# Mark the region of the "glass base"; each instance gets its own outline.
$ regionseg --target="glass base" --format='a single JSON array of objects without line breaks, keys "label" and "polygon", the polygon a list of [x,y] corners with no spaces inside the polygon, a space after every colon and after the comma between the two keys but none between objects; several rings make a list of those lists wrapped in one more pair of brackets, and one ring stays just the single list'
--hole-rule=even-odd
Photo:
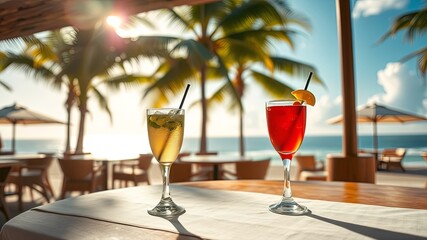
[{"label": "glass base", "polygon": [[150,214],[150,215],[164,217],[178,216],[183,214],[185,213],[185,209],[184,208],[177,205],[173,202],[171,198],[166,198],[168,199],[163,199],[158,203],[156,207],[151,210],[146,211]]},{"label": "glass base", "polygon": [[300,205],[293,200],[293,198],[281,198],[283,199],[279,202],[275,204],[273,204],[269,206],[269,210],[274,213],[285,215],[305,215],[311,213],[311,211],[304,206]]}]

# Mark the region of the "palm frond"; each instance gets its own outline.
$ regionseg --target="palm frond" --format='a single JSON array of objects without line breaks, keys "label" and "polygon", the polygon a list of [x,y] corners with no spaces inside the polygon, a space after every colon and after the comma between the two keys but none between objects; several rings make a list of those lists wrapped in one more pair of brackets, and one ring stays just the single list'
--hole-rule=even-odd
[{"label": "palm frond", "polygon": [[206,68],[206,74],[207,80],[221,80],[221,81],[225,79],[225,77],[223,71],[216,66],[211,65],[207,65]]},{"label": "palm frond", "polygon": [[178,9],[182,10],[181,11],[181,13],[179,13],[173,9],[169,9],[159,10],[159,13],[164,15],[167,17],[167,21],[168,25],[172,25],[176,29],[183,32],[190,31],[196,36],[199,34],[195,28],[195,22],[190,19],[185,18],[184,16],[189,16],[189,11],[190,11],[189,7],[183,7]]},{"label": "palm frond", "polygon": [[226,36],[226,38],[238,39],[246,42],[254,46],[257,46],[264,51],[268,51],[273,46],[273,42],[279,42],[287,44],[291,49],[294,49],[294,43],[293,36],[299,33],[292,30],[279,30],[273,29],[261,28],[259,29],[250,29],[243,31],[232,33]]},{"label": "palm frond", "polygon": [[202,64],[204,64],[213,58],[214,56],[206,47],[199,42],[192,39],[187,39],[189,40],[184,40],[177,44],[171,52],[172,54],[174,53],[178,53],[182,51],[185,51],[185,55],[190,63],[197,68],[200,68]]},{"label": "palm frond", "polygon": [[224,32],[232,32],[239,31],[245,29],[249,29],[261,24],[269,26],[276,25],[282,26],[286,24],[286,15],[289,9],[275,7],[272,1],[260,1],[256,0],[252,1],[243,2],[240,6],[233,8],[232,12],[225,17],[219,24]]},{"label": "palm frond", "polygon": [[147,27],[151,29],[155,29],[156,27],[147,17],[147,13],[144,13],[142,14],[130,16],[126,22],[123,27],[125,29],[133,29],[137,27],[143,25],[141,26]]},{"label": "palm frond", "polygon": [[412,42],[416,36],[424,35],[427,30],[427,6],[425,8],[419,11],[415,11],[401,16],[395,19],[389,31],[384,34],[379,40],[378,42],[382,42],[386,39],[396,34],[401,31],[407,30],[405,37],[408,41]]},{"label": "palm frond", "polygon": [[12,88],[8,85],[2,80],[0,78],[0,86],[1,86],[7,90],[10,91],[12,91]]},{"label": "palm frond", "polygon": [[299,27],[307,31],[311,31],[311,25],[307,17],[300,13],[295,12],[294,10],[290,8],[287,1],[279,0],[268,0],[273,7],[275,8],[278,13],[282,15],[282,20],[279,22],[270,22],[273,23],[267,26],[278,26],[283,25],[287,28],[288,28],[292,25],[298,26]]},{"label": "palm frond", "polygon": [[33,35],[31,36],[23,37],[23,41],[24,41],[27,47],[27,53],[33,55],[35,59],[38,59],[38,61],[42,62],[46,59],[53,61],[58,61],[57,55],[56,54],[50,45],[47,44],[40,39]]},{"label": "palm frond", "polygon": [[250,70],[250,74],[252,79],[257,83],[260,84],[267,93],[276,98],[290,98],[292,97],[291,93],[294,89],[275,78],[266,75],[260,72],[254,70]]},{"label": "palm frond", "polygon": [[23,54],[8,53],[0,56],[0,72],[8,68],[23,72],[29,76],[33,76],[37,80],[50,80],[54,77],[54,73],[50,69],[40,65],[36,63],[36,61],[30,56]]},{"label": "palm frond", "polygon": [[273,70],[273,65],[271,60],[269,54],[258,48],[257,45],[253,45],[244,41],[237,40],[233,39],[226,39],[222,40],[219,40],[216,42],[217,46],[216,48],[218,53],[221,57],[227,66],[231,66],[237,63],[242,65],[257,62],[262,62],[269,70]]},{"label": "palm frond", "polygon": [[[164,93],[156,89],[152,89],[154,90],[150,91],[150,98],[145,98],[145,100],[143,96],[141,99],[141,102],[145,101],[149,107],[156,108],[164,107],[164,106],[169,104],[171,99],[167,97]],[[144,96],[144,94],[141,95]]]},{"label": "palm frond", "polygon": [[145,98],[153,89],[157,89],[162,92],[165,96],[172,96],[182,91],[188,82],[194,81],[197,77],[198,72],[195,69],[186,59],[182,58],[178,58],[176,59],[170,60],[169,65],[169,69],[164,75],[160,77],[152,84],[146,89],[143,98]]},{"label": "palm frond", "polygon": [[165,36],[142,36],[135,40],[129,42],[126,47],[123,51],[126,55],[127,59],[128,58],[139,56],[150,57],[166,57],[169,55],[169,51],[177,44],[180,39],[175,37]]},{"label": "palm frond", "polygon": [[[232,1],[228,0],[226,1],[219,1],[206,4],[197,5],[193,6],[189,9],[189,15],[188,13],[189,18],[192,22],[196,23],[200,26],[201,32],[197,35],[210,35],[217,31],[219,27],[222,27],[218,23],[231,12],[232,7],[236,1]],[[210,30],[211,34],[208,32]]]},{"label": "palm frond", "polygon": [[326,86],[317,73],[316,69],[313,66],[293,60],[287,58],[277,57],[272,57],[272,59],[274,66],[275,71],[286,73],[293,76],[299,77],[305,81],[307,76],[309,72],[313,72],[313,75],[311,81],[319,84],[326,88]]},{"label": "palm frond", "polygon": [[109,88],[114,90],[118,90],[122,87],[129,90],[130,89],[134,89],[135,87],[139,87],[144,86],[144,84],[152,83],[153,81],[152,77],[144,76],[127,75],[125,74],[126,75],[121,75],[106,79],[99,84],[104,84],[109,87]]},{"label": "palm frond", "polygon": [[101,109],[105,111],[109,115],[110,121],[112,124],[113,122],[113,118],[112,113],[108,105],[108,101],[106,97],[95,87],[92,87],[91,89],[93,93],[93,94],[98,102],[99,105]]},{"label": "palm frond", "polygon": [[[229,71],[226,66],[221,57],[218,56],[218,53],[216,53],[218,61],[218,67],[225,77],[226,83],[227,83],[231,86],[232,86],[232,82],[229,76]],[[243,105],[240,98],[238,93],[237,92],[236,88],[232,87],[230,93],[231,96],[240,109],[243,109]]]},{"label": "palm frond", "polygon": [[419,59],[417,61],[418,65],[418,69],[425,80],[425,76],[427,73],[427,47],[425,47],[407,55],[400,60],[404,62],[416,57]]},{"label": "palm frond", "polygon": [[227,99],[229,99],[228,104],[229,102],[228,110],[231,111],[240,108],[243,110],[243,106],[238,103],[241,102],[241,98],[239,102],[229,98],[233,95],[234,88],[232,84],[228,83],[227,83],[223,85],[208,98],[207,101],[208,109],[215,105],[219,105],[224,103]]},{"label": "palm frond", "polygon": [[18,37],[14,38],[6,39],[0,41],[0,46],[9,47],[16,49],[23,49],[25,45],[22,39],[22,37]]}]

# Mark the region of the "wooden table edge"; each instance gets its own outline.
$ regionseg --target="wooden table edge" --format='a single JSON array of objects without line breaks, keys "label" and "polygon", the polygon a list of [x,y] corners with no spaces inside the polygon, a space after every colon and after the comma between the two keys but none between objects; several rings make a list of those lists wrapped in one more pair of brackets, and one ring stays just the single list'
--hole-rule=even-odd
[{"label": "wooden table edge", "polygon": [[[317,200],[374,205],[390,207],[408,208],[415,209],[427,209],[427,189],[406,187],[379,185],[366,183],[344,182],[334,182],[312,181],[301,182],[296,181],[292,183],[293,197]],[[179,185],[198,187],[207,189],[224,190],[251,192],[282,195],[283,187],[283,181],[277,180],[224,180],[220,181],[205,181],[176,183]]]}]

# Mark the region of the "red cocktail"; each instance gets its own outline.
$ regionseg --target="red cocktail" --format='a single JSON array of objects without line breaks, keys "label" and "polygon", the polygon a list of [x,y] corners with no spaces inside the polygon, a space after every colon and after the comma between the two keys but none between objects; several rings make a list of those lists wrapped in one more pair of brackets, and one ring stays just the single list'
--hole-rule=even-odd
[{"label": "red cocktail", "polygon": [[293,100],[278,100],[276,101],[270,101],[266,102],[266,113],[268,129],[270,140],[273,146],[280,156],[284,166],[284,190],[282,198],[278,203],[269,206],[269,210],[275,213],[291,215],[302,215],[310,212],[305,206],[301,206],[293,200],[290,184],[290,171],[291,161],[293,156],[299,148],[303,140],[305,131],[306,121],[306,105]]},{"label": "red cocktail", "polygon": [[305,131],[306,115],[306,106],[302,105],[293,105],[287,106],[281,105],[277,106],[271,105],[273,106],[267,106],[266,110],[267,118],[268,129],[271,142],[276,151],[280,154],[282,160],[287,159],[292,160],[293,155],[299,148],[303,140]]}]

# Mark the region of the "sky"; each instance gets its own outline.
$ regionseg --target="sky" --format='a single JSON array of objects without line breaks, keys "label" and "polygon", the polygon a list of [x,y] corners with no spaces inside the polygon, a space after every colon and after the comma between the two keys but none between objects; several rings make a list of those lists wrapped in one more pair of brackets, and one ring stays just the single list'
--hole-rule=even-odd
[{"label": "sky", "polygon": [[[398,62],[407,54],[426,46],[427,34],[410,43],[400,34],[381,43],[377,42],[389,28],[393,20],[400,15],[418,9],[427,4],[426,0],[351,0],[352,10],[353,40],[357,106],[375,102],[422,115],[427,116],[427,96],[426,87],[417,72],[415,59],[404,63]],[[297,37],[295,51],[283,45],[275,50],[278,54],[315,66],[327,88],[312,83],[308,89],[313,92],[317,99],[316,106],[308,108],[307,135],[342,135],[342,125],[329,125],[326,120],[342,113],[340,60],[338,43],[335,0],[290,0],[289,4],[294,11],[308,19],[312,27],[311,31],[303,33]],[[108,92],[109,104],[113,114],[112,124],[107,114],[99,110],[97,103],[89,102],[91,112],[86,124],[86,138],[89,145],[99,143],[106,136],[113,136],[140,139],[146,135],[145,109],[151,107],[145,102],[141,102],[142,89],[114,92]],[[16,103],[59,120],[65,121],[65,91],[55,91],[42,82],[38,82],[21,72],[9,70],[0,74],[0,79],[12,87],[12,93],[0,87],[0,107],[7,106]],[[244,100],[245,112],[245,134],[249,136],[267,136],[264,103],[271,98],[250,82]],[[236,113],[231,113],[218,107],[209,112],[208,137],[238,137],[238,117]],[[65,135],[65,126],[61,125],[17,126],[17,138],[22,139],[63,139]],[[200,136],[200,111],[198,107],[189,108],[191,103],[199,98],[200,86],[193,84],[183,107],[186,108],[186,122],[185,137],[196,137]],[[379,134],[427,134],[427,123],[416,123],[412,124],[383,124],[379,126]],[[282,80],[295,88],[303,88],[305,79],[297,79],[284,75]],[[0,124],[0,133],[3,139],[9,139],[12,133],[11,126]],[[372,133],[372,126],[368,124],[360,124],[357,129],[359,135],[368,135]],[[78,113],[74,110],[72,124],[73,139],[77,136]],[[215,90],[216,85],[209,85],[208,93]],[[175,105],[169,107],[178,107],[181,96],[178,96]]]}]

